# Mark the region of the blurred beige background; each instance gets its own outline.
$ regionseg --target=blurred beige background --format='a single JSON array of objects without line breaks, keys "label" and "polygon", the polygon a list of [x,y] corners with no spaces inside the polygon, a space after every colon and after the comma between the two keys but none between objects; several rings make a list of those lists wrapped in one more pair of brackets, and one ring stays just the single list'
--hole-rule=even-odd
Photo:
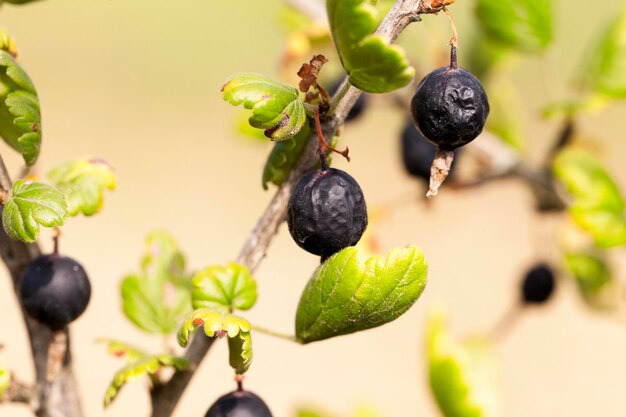
[{"label": "blurred beige background", "polygon": [[[276,23],[281,1],[48,0],[22,7],[3,6],[0,20],[17,39],[21,61],[38,87],[44,118],[44,146],[40,167],[41,173],[66,160],[88,154],[104,157],[116,167],[120,188],[106,197],[105,211],[92,219],[76,218],[63,228],[62,252],[81,260],[91,275],[94,297],[86,314],[72,326],[75,363],[88,416],[147,416],[149,403],[144,380],[125,387],[110,410],[100,407],[105,389],[122,362],[107,355],[104,347],[93,342],[100,337],[115,337],[157,352],[161,339],[138,332],[121,313],[118,285],[123,274],[137,269],[147,231],[165,227],[177,237],[193,269],[233,260],[272,193],[260,187],[260,173],[269,147],[238,137],[232,124],[236,111],[220,99],[219,89],[226,76],[242,70],[274,74],[284,35]],[[465,193],[443,192],[429,209],[417,204],[397,210],[378,230],[384,250],[413,242],[423,247],[430,264],[429,285],[419,302],[405,316],[385,327],[304,347],[255,333],[254,360],[246,386],[264,397],[277,417],[291,416],[297,404],[308,403],[347,417],[356,404],[370,404],[387,417],[438,416],[427,388],[423,346],[424,321],[428,308],[438,301],[448,305],[455,335],[489,329],[515,299],[519,276],[529,263],[541,256],[552,256],[549,242],[556,222],[536,218],[525,186],[511,180]],[[528,313],[497,349],[501,359],[504,414],[508,417],[620,417],[626,414],[626,326],[585,310],[571,284],[564,284],[549,307]],[[387,106],[370,109],[365,120],[346,129],[343,141],[349,144],[354,162],[334,161],[360,181],[371,207],[419,189],[402,171],[399,161],[397,137],[403,118]],[[248,317],[255,323],[291,333],[299,294],[319,260],[296,247],[283,227],[257,275],[261,299]],[[550,55],[561,78],[570,76],[595,28],[622,4],[622,0],[607,0],[597,11],[580,0],[559,2],[558,45]],[[202,365],[175,416],[201,416],[217,397],[233,388],[225,343],[219,343]],[[624,119],[626,106],[620,105],[598,115],[583,117],[581,132],[596,141],[609,168],[626,191]],[[0,342],[7,345],[0,358],[24,380],[33,378],[27,341],[9,281],[3,271],[0,281]],[[534,57],[513,72],[514,82],[536,87],[522,89],[531,157],[550,144],[557,126],[534,117],[548,98],[542,84],[542,60]],[[426,16],[424,25],[416,25],[404,37],[419,49],[427,30],[448,33],[446,17]],[[459,1],[453,7],[461,35],[470,28],[471,1]],[[19,417],[31,415],[18,406],[1,406],[1,417]],[[626,269],[624,249],[614,251],[614,261],[621,275]],[[19,158],[2,146],[13,172],[18,170]]]}]

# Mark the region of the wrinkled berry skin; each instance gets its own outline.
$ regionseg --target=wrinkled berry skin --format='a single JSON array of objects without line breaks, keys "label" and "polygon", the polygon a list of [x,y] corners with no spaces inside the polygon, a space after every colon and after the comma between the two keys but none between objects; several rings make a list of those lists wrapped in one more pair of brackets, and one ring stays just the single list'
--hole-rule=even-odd
[{"label": "wrinkled berry skin", "polygon": [[529,270],[526,274],[522,283],[522,298],[525,304],[540,304],[546,302],[553,293],[555,285],[555,279],[554,274],[551,268],[544,264],[538,264]]},{"label": "wrinkled berry skin", "polygon": [[30,316],[54,329],[60,329],[80,316],[86,308],[89,302],[91,294],[91,286],[87,275],[83,267],[76,261],[68,257],[52,254],[38,257],[27,268],[22,279],[20,290],[20,299],[25,310]]},{"label": "wrinkled berry skin", "polygon": [[270,410],[260,397],[248,391],[234,391],[219,398],[209,409],[204,417],[272,417]]},{"label": "wrinkled berry skin", "polygon": [[480,134],[485,124],[489,111],[489,105],[486,93],[479,80],[472,74],[463,68],[441,67],[428,74],[420,83],[411,102],[411,112],[414,121],[424,136],[442,150],[451,151],[470,142]]},{"label": "wrinkled berry skin", "polygon": [[[369,101],[369,97],[366,93],[362,93],[357,100],[354,105],[350,110],[346,118],[345,122],[350,122],[359,118],[367,106]],[[337,92],[344,78],[339,78],[331,87],[329,91],[330,94],[333,95]]]},{"label": "wrinkled berry skin", "polygon": [[368,221],[365,200],[361,189],[357,182],[348,174],[341,170],[331,168],[324,171],[315,171],[304,176],[296,186],[289,202],[287,219],[289,231],[297,244],[307,251],[325,258],[349,246],[353,246],[358,242],[366,228]]}]

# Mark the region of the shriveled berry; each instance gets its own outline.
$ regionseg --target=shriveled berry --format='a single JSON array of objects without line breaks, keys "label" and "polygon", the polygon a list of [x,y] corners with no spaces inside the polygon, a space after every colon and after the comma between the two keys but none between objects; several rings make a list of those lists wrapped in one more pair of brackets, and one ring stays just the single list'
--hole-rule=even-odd
[{"label": "shriveled berry", "polygon": [[[436,153],[437,147],[425,139],[415,126],[412,120],[408,119],[402,132],[401,143],[401,153],[405,169],[409,175],[422,179],[428,182],[431,174],[431,165]],[[449,177],[453,177],[455,164],[458,154],[461,150],[460,149],[455,152],[455,157],[450,170]]]},{"label": "shriveled berry", "polygon": [[41,256],[34,260],[27,268],[22,279],[20,290],[20,296],[23,307],[30,316],[54,329],[60,329],[80,316],[86,308],[89,302],[91,294],[91,286],[87,275],[83,267],[73,259],[55,254]]},{"label": "shriveled berry", "polygon": [[[363,112],[367,106],[369,101],[369,97],[366,93],[362,93],[357,100],[354,105],[349,111],[345,121],[348,122],[352,121],[358,118]],[[334,95],[337,91],[341,85],[343,78],[339,78],[338,80],[333,83],[329,91],[330,94]]]},{"label": "shriveled berry", "polygon": [[353,246],[358,242],[366,228],[368,221],[365,200],[361,189],[357,182],[347,173],[341,170],[331,168],[326,170],[319,170],[305,175],[297,184],[289,201],[287,219],[289,231],[297,244],[307,251],[325,258],[349,246]]},{"label": "shriveled berry", "polygon": [[210,407],[205,416],[206,417],[273,417],[268,407],[260,397],[251,392],[242,390],[232,392],[221,397]]},{"label": "shriveled berry", "polygon": [[447,66],[436,69],[425,77],[419,85],[411,102],[411,112],[415,123],[419,128],[424,136],[442,150],[453,150],[474,140],[481,132],[485,124],[489,111],[489,105],[486,93],[479,80],[472,74],[465,69],[451,66]]},{"label": "shriveled berry", "polygon": [[522,298],[525,303],[532,304],[540,304],[546,302],[553,293],[555,285],[555,277],[551,268],[545,264],[539,264],[527,271],[522,283]]}]

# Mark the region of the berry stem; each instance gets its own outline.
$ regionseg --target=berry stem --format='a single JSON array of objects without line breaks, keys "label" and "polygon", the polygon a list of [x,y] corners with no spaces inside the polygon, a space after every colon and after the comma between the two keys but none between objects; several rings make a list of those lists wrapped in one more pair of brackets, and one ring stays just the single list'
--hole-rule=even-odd
[{"label": "berry stem", "polygon": [[430,198],[437,195],[439,189],[449,174],[454,157],[454,151],[451,151],[438,149],[431,166],[431,171],[429,187],[426,197]]},{"label": "berry stem", "polygon": [[244,391],[243,384],[244,379],[245,381],[245,376],[241,374],[237,374],[235,375],[235,379],[237,386],[237,390],[238,392],[242,392]]},{"label": "berry stem", "polygon": [[518,321],[524,311],[522,303],[517,302],[511,306],[497,322],[494,326],[489,333],[490,337],[496,340],[500,340],[506,336],[513,328]]},{"label": "berry stem", "polygon": [[452,31],[452,36],[449,43],[451,47],[450,58],[450,67],[455,69],[458,68],[457,50],[458,46],[458,33],[455,22],[451,13],[445,6],[442,10],[449,19]]},{"label": "berry stem", "polygon": [[59,242],[61,234],[61,232],[59,228],[55,228],[53,239],[53,254],[55,255],[59,255],[59,248],[60,244]]},{"label": "berry stem", "polygon": [[294,335],[290,335],[276,331],[265,328],[257,325],[253,325],[251,330],[261,333],[278,338],[279,338],[293,342],[298,343],[297,339]]},{"label": "berry stem", "polygon": [[315,123],[319,142],[318,152],[322,168],[322,171],[326,171],[328,167],[326,156],[326,154],[330,151],[337,153],[343,156],[349,163],[350,159],[349,154],[349,149],[346,147],[345,151],[340,151],[335,148],[331,146],[325,141],[321,125],[319,109],[316,109],[314,112]]}]

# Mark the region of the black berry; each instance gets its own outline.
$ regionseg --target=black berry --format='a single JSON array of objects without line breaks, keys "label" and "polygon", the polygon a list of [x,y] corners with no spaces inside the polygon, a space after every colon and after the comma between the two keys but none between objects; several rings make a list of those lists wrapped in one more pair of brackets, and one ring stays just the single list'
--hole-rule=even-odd
[{"label": "black berry", "polygon": [[366,228],[368,222],[366,206],[362,190],[356,181],[347,173],[341,170],[332,169],[320,170],[305,175],[297,184],[289,201],[287,219],[289,231],[297,244],[307,251],[325,258],[349,246],[353,246],[358,242]]},{"label": "black berry", "polygon": [[234,391],[219,398],[208,410],[205,417],[272,417],[270,410],[262,399],[253,393],[246,391]]},{"label": "black berry", "polygon": [[[401,136],[401,150],[402,158],[406,172],[411,176],[422,179],[428,182],[430,177],[431,169],[431,165],[436,153],[437,147],[425,139],[410,119],[408,119]],[[453,162],[450,171],[449,178],[454,175],[455,160]],[[458,150],[454,159],[458,158]]]},{"label": "black berry", "polygon": [[555,279],[553,271],[548,265],[543,264],[539,264],[528,270],[524,278],[522,284],[522,298],[525,303],[530,304],[540,304],[546,302],[553,293],[555,285]]},{"label": "black berry", "polygon": [[411,112],[415,123],[427,139],[443,150],[451,151],[470,142],[480,134],[485,124],[489,111],[489,105],[486,93],[480,82],[473,74],[462,68],[449,66],[439,68],[430,73],[421,81],[411,102]]},{"label": "black berry", "polygon": [[86,308],[89,302],[91,294],[91,286],[87,275],[83,267],[73,259],[55,254],[39,256],[27,268],[22,279],[20,290],[20,298],[26,312],[32,317],[54,329],[60,329],[80,316]]},{"label": "black berry", "polygon": [[[367,106],[369,101],[369,97],[366,93],[362,93],[357,100],[354,105],[350,110],[346,118],[346,122],[352,121],[358,118],[363,112]],[[329,91],[331,95],[335,94],[339,88],[344,78],[340,78],[333,83]]]}]

